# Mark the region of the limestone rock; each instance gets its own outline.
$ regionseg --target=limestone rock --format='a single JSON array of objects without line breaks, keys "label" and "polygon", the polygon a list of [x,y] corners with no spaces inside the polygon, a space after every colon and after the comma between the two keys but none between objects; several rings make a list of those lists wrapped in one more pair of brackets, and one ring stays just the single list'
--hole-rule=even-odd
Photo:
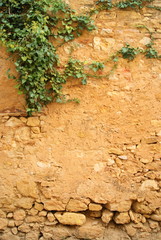
[{"label": "limestone rock", "polygon": [[24,223],[18,227],[18,231],[26,233],[30,232],[30,230],[31,230],[29,225],[25,223]]},{"label": "limestone rock", "polygon": [[104,238],[102,239],[107,240],[131,240],[131,239],[127,234],[126,232],[113,225],[112,225],[108,227],[107,227],[105,231]]},{"label": "limestone rock", "polygon": [[38,198],[38,191],[36,183],[34,181],[26,179],[22,179],[22,180],[17,181],[17,188],[19,192],[20,192],[22,196],[29,197]]},{"label": "limestone rock", "polygon": [[23,125],[22,121],[17,118],[13,117],[11,117],[5,124],[6,127],[18,127],[23,126]]},{"label": "limestone rock", "polygon": [[34,200],[31,198],[27,198],[23,197],[23,198],[17,200],[15,204],[16,206],[21,208],[28,209],[32,208],[33,202]]},{"label": "limestone rock", "polygon": [[151,41],[152,40],[148,37],[145,37],[141,39],[140,42],[141,44],[146,45],[150,43]]},{"label": "limestone rock", "polygon": [[135,235],[137,231],[133,226],[133,224],[129,223],[130,224],[125,224],[125,229],[128,235],[131,237],[135,236]]},{"label": "limestone rock", "polygon": [[38,214],[38,210],[34,208],[32,208],[28,211],[28,215],[30,215],[34,216]]},{"label": "limestone rock", "polygon": [[39,231],[31,231],[27,233],[26,236],[25,240],[38,240],[39,238]]},{"label": "limestone rock", "polygon": [[136,213],[130,210],[129,213],[131,219],[134,223],[145,222],[146,221],[145,217],[138,213]]},{"label": "limestone rock", "polygon": [[11,229],[11,231],[15,236],[18,232],[17,227],[15,227]]},{"label": "limestone rock", "polygon": [[14,227],[15,225],[15,221],[13,220],[9,220],[8,223],[8,227]]},{"label": "limestone rock", "polygon": [[127,200],[118,202],[111,203],[113,202],[105,204],[105,207],[111,211],[125,212],[129,210],[130,210],[132,202],[131,200]]},{"label": "limestone rock", "polygon": [[6,218],[6,213],[0,209],[0,218]]},{"label": "limestone rock", "polygon": [[87,210],[88,206],[87,208],[87,204],[80,200],[74,199],[70,199],[66,207],[66,211],[73,212],[83,211]]},{"label": "limestone rock", "polygon": [[27,126],[34,127],[36,127],[40,125],[40,121],[38,117],[29,117],[27,121]]},{"label": "limestone rock", "polygon": [[40,216],[27,216],[25,220],[27,223],[38,223],[36,222],[40,223],[45,221],[45,218]]},{"label": "limestone rock", "polygon": [[53,213],[49,212],[47,215],[47,220],[48,218],[49,222],[52,222],[56,219]]},{"label": "limestone rock", "polygon": [[8,220],[3,218],[0,218],[0,230],[4,230],[7,226],[8,222]]},{"label": "limestone rock", "polygon": [[27,141],[30,140],[30,129],[27,127],[19,127],[15,132],[15,140],[17,140],[19,142],[23,141]]},{"label": "limestone rock", "polygon": [[102,210],[102,205],[93,203],[90,203],[89,206],[89,210],[92,211],[98,211]]},{"label": "limestone rock", "polygon": [[49,211],[61,211],[65,210],[66,205],[61,199],[57,198],[53,198],[53,199],[45,201],[44,202],[44,209],[48,210]]},{"label": "limestone rock", "polygon": [[104,210],[102,214],[102,217],[101,218],[103,222],[107,224],[111,221],[114,214],[114,213],[108,210]]},{"label": "limestone rock", "polygon": [[125,224],[130,222],[130,217],[128,213],[129,212],[123,212],[119,213],[116,213],[114,217],[114,221],[118,224]]},{"label": "limestone rock", "polygon": [[86,218],[84,214],[76,213],[71,213],[67,212],[63,213],[64,212],[58,212],[54,214],[56,215],[55,216],[58,221],[62,224],[67,225],[82,225],[86,222]]},{"label": "limestone rock", "polygon": [[80,239],[96,239],[103,236],[103,235],[105,228],[102,224],[101,221],[94,219],[88,219],[86,223],[83,225],[79,227],[78,228],[76,235],[77,238]]},{"label": "limestone rock", "polygon": [[152,210],[148,203],[144,202],[134,202],[132,206],[132,208],[135,212],[143,214],[150,214],[153,212],[153,208]]},{"label": "limestone rock", "polygon": [[44,207],[44,205],[40,203],[35,202],[34,208],[39,211],[42,211]]},{"label": "limestone rock", "polygon": [[161,213],[160,215],[156,214],[152,214],[151,216],[150,214],[150,218],[153,220],[157,221],[161,221]]},{"label": "limestone rock", "polygon": [[144,191],[151,190],[158,190],[159,188],[157,181],[153,180],[145,180],[142,184],[140,188],[140,190]]},{"label": "limestone rock", "polygon": [[115,155],[123,155],[123,151],[117,148],[111,148],[107,150],[109,151],[108,152]]},{"label": "limestone rock", "polygon": [[22,209],[18,209],[14,212],[13,216],[14,220],[20,221],[25,219],[26,215],[26,212]]}]

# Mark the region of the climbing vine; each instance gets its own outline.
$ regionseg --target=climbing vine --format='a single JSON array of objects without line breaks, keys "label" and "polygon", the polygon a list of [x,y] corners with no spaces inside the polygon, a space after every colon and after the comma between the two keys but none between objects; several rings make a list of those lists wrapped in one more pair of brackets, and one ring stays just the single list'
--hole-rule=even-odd
[{"label": "climbing vine", "polygon": [[[61,0],[43,0],[39,1],[27,0],[1,0],[0,5],[0,42],[6,46],[8,51],[12,54],[15,59],[16,68],[19,74],[17,79],[19,92],[24,94],[26,99],[28,115],[32,115],[33,112],[40,111],[43,106],[53,101],[62,102],[66,102],[65,96],[62,94],[61,89],[68,79],[73,78],[80,80],[82,84],[87,84],[87,77],[97,77],[96,72],[100,70],[104,69],[106,61],[102,63],[96,61],[90,64],[86,64],[70,56],[69,60],[63,69],[59,68],[60,62],[59,57],[57,53],[57,49],[64,44],[82,35],[83,31],[91,31],[95,29],[95,26],[91,16],[103,10],[109,10],[113,8],[124,9],[130,8],[135,9],[139,9],[154,1],[152,0],[132,0],[120,1],[114,4],[109,0],[100,0],[96,1],[94,7],[88,12],[83,15],[77,15],[66,3]],[[144,49],[135,48],[131,47],[128,43],[110,58],[110,59],[114,64],[109,74],[100,76],[98,77],[108,77],[114,70],[120,57],[131,61],[139,54],[143,54],[148,58],[161,58],[160,56],[153,46],[154,44],[154,39],[152,34],[149,30],[151,41]],[[93,71],[93,74],[89,74],[86,69],[85,64],[90,71]],[[78,102],[78,99],[71,99],[71,100]],[[160,10],[159,7],[154,7],[156,10]],[[15,77],[10,75],[11,79]],[[147,6],[152,8],[154,6]],[[144,25],[142,28],[146,28]]]}]

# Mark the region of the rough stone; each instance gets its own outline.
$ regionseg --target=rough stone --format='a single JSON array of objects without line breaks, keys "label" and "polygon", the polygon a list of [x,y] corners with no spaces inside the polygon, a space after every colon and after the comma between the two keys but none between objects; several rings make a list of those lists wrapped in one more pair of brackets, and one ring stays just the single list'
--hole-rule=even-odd
[{"label": "rough stone", "polygon": [[125,224],[125,229],[128,235],[131,237],[135,236],[135,235],[137,231],[135,227],[130,223],[129,224]]},{"label": "rough stone", "polygon": [[49,222],[52,222],[56,219],[53,213],[49,212],[47,215],[47,220],[48,218]]},{"label": "rough stone", "polygon": [[18,231],[26,233],[30,232],[30,230],[31,230],[29,225],[25,223],[24,223],[18,227]]},{"label": "rough stone", "polygon": [[124,200],[126,201],[114,202],[113,202],[105,204],[105,207],[111,211],[125,212],[129,210],[130,210],[132,202],[131,200]]},{"label": "rough stone", "polygon": [[28,210],[28,215],[30,215],[34,216],[38,214],[38,210],[34,208],[30,208],[32,209]]},{"label": "rough stone", "polygon": [[27,223],[31,223],[40,222],[38,223],[44,222],[45,218],[44,217],[36,216],[27,216],[25,220]]},{"label": "rough stone", "polygon": [[61,212],[57,212],[56,214],[55,212],[55,216],[57,220],[61,223],[65,225],[82,225],[86,222],[86,218],[84,214],[77,213],[73,213],[65,212],[66,213]]},{"label": "rough stone", "polygon": [[140,190],[144,191],[151,190],[158,190],[159,188],[157,181],[153,180],[145,180],[142,184],[140,188]]},{"label": "rough stone", "polygon": [[6,218],[6,213],[0,209],[0,218]]},{"label": "rough stone", "polygon": [[13,117],[11,117],[5,124],[6,127],[18,127],[23,126],[23,125],[22,121],[17,118]]},{"label": "rough stone", "polygon": [[126,224],[130,222],[130,217],[128,213],[129,212],[122,212],[120,213],[116,213],[114,217],[114,222],[115,220],[116,224]]},{"label": "rough stone", "polygon": [[11,229],[11,231],[15,236],[18,232],[17,227],[15,227]]},{"label": "rough stone", "polygon": [[161,222],[161,213],[160,215],[156,214],[152,214],[151,216],[150,214],[150,217],[152,220],[159,221]]},{"label": "rough stone", "polygon": [[89,206],[89,210],[92,211],[98,211],[102,210],[102,205],[93,203],[90,203]]},{"label": "rough stone", "polygon": [[130,210],[129,213],[131,219],[134,223],[145,222],[146,221],[145,217],[138,213],[136,213]]},{"label": "rough stone", "polygon": [[62,200],[55,198],[54,199],[45,201],[44,204],[44,209],[45,209],[49,211],[61,211],[65,210],[66,204],[62,202]]},{"label": "rough stone", "polygon": [[4,230],[7,226],[8,222],[7,219],[3,218],[0,218],[0,230]]},{"label": "rough stone", "polygon": [[105,228],[100,221],[99,221],[95,219],[91,220],[93,219],[88,219],[86,223],[83,225],[79,227],[78,228],[76,233],[76,237],[79,239],[96,239],[103,236],[103,235]]},{"label": "rough stone", "polygon": [[35,202],[34,208],[39,211],[42,211],[44,207],[44,205],[40,203]]},{"label": "rough stone", "polygon": [[70,199],[66,207],[66,211],[72,212],[76,212],[83,211],[87,210],[88,207],[86,203],[85,203],[80,200],[74,199]]},{"label": "rough stone", "polygon": [[27,126],[34,127],[36,127],[40,125],[40,121],[38,117],[29,117],[27,121]]},{"label": "rough stone", "polygon": [[17,188],[19,192],[20,192],[22,196],[29,197],[38,198],[38,191],[37,186],[35,182],[27,179],[24,179],[17,181]]},{"label": "rough stone", "polygon": [[29,141],[30,139],[30,129],[27,127],[19,127],[15,132],[15,140],[19,142],[25,141]]},{"label": "rough stone", "polygon": [[102,217],[101,218],[103,222],[107,224],[111,221],[114,214],[114,213],[108,210],[104,210],[102,213]]},{"label": "rough stone", "polygon": [[22,209],[17,209],[13,214],[13,215],[14,220],[20,221],[25,219],[26,215],[26,212]]},{"label": "rough stone", "polygon": [[108,152],[115,155],[123,155],[123,151],[117,148],[111,148],[107,150],[109,151]]},{"label": "rough stone", "polygon": [[15,224],[14,220],[9,220],[8,223],[8,227],[14,227],[15,225]]},{"label": "rough stone", "polygon": [[23,197],[23,198],[17,200],[15,204],[16,206],[21,208],[28,209],[32,208],[33,202],[34,200],[31,198],[27,198]]},{"label": "rough stone", "polygon": [[153,210],[149,205],[148,203],[144,202],[134,202],[132,206],[132,208],[135,212],[143,214],[150,214],[154,211]]}]

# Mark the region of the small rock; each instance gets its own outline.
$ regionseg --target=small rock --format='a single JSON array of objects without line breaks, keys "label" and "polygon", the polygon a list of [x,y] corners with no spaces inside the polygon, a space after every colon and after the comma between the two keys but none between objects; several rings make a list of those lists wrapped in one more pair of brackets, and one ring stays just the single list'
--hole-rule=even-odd
[{"label": "small rock", "polygon": [[21,208],[21,207],[25,209],[29,209],[32,208],[33,202],[34,200],[31,198],[20,198],[22,199],[18,199],[15,204],[16,206]]},{"label": "small rock", "polygon": [[135,212],[143,214],[150,214],[153,212],[153,208],[152,210],[148,203],[144,202],[134,202],[132,206],[132,208]]},{"label": "small rock", "polygon": [[47,215],[47,220],[48,218],[49,222],[53,222],[55,219],[56,221],[56,219],[53,213],[49,212]]},{"label": "small rock", "polygon": [[149,223],[150,228],[153,229],[159,228],[159,223],[155,221],[149,219],[148,221]]},{"label": "small rock", "polygon": [[104,210],[102,214],[102,217],[101,218],[103,222],[107,224],[111,221],[114,214],[114,213],[108,210]]},{"label": "small rock", "polygon": [[87,204],[80,200],[74,199],[70,199],[66,207],[66,210],[72,212],[84,211],[87,210],[88,206],[87,208]]},{"label": "small rock", "polygon": [[25,223],[24,223],[18,227],[18,231],[26,233],[30,232],[30,230],[31,230],[29,225]]},{"label": "small rock", "polygon": [[129,212],[122,212],[120,213],[116,213],[114,217],[114,222],[115,220],[116,224],[125,224],[130,222],[130,217],[128,213]]},{"label": "small rock", "polygon": [[8,227],[14,227],[15,225],[15,224],[14,220],[9,220],[8,223]]},{"label": "small rock", "polygon": [[86,218],[84,214],[76,213],[71,213],[67,212],[63,213],[64,212],[58,212],[54,214],[56,215],[55,216],[58,221],[62,224],[67,225],[82,225],[86,222]]},{"label": "small rock", "polygon": [[123,201],[110,203],[105,204],[105,207],[111,211],[125,212],[130,210],[132,202],[131,200],[127,200]]},{"label": "small rock", "polygon": [[124,155],[121,155],[117,157],[122,160],[127,160],[128,158],[128,157]]},{"label": "small rock", "polygon": [[111,148],[107,150],[109,151],[108,152],[115,155],[123,155],[123,151],[117,148]]},{"label": "small rock", "polygon": [[8,223],[7,219],[3,218],[0,218],[0,230],[3,230],[7,227]]},{"label": "small rock", "polygon": [[39,211],[42,211],[44,207],[44,205],[40,203],[35,202],[34,208]]},{"label": "small rock", "polygon": [[39,134],[40,132],[40,128],[38,127],[32,127],[31,130],[34,134]]},{"label": "small rock", "polygon": [[159,187],[157,181],[153,180],[145,180],[142,184],[140,188],[141,191],[154,190],[159,190]]},{"label": "small rock", "polygon": [[23,125],[22,121],[15,117],[11,117],[5,124],[6,127],[18,127],[23,126]]},{"label": "small rock", "polygon": [[126,224],[125,227],[127,234],[131,237],[135,236],[135,235],[137,231],[133,226],[131,223],[130,224]]},{"label": "small rock", "polygon": [[28,211],[28,215],[30,215],[34,216],[38,214],[38,210],[34,208],[33,208]]},{"label": "small rock", "polygon": [[0,209],[0,218],[6,218],[6,213]]},{"label": "small rock", "polygon": [[157,221],[161,221],[161,213],[160,215],[154,214],[153,213],[150,217],[151,219]]},{"label": "small rock", "polygon": [[12,214],[11,212],[7,214],[7,218],[12,218],[13,216],[13,212]]},{"label": "small rock", "polygon": [[17,182],[17,188],[19,192],[20,192],[22,196],[36,198],[38,197],[38,191],[36,183],[34,181],[27,179],[22,179],[18,181]]},{"label": "small rock", "polygon": [[145,218],[145,217],[138,213],[136,213],[130,210],[129,213],[130,217],[133,222],[137,224],[137,223],[146,221]]},{"label": "small rock", "polygon": [[14,221],[15,220],[20,221],[25,219],[26,215],[26,213],[23,209],[20,209],[16,210],[13,214]]},{"label": "small rock", "polygon": [[144,45],[147,45],[151,43],[151,39],[149,37],[146,37],[142,38],[139,42]]},{"label": "small rock", "polygon": [[98,211],[102,210],[102,205],[93,203],[90,203],[89,206],[89,210],[92,211]]},{"label": "small rock", "polygon": [[18,231],[16,227],[15,227],[11,229],[11,231],[15,236],[18,232]]},{"label": "small rock", "polygon": [[38,215],[40,216],[44,216],[44,218],[47,214],[47,211],[41,211],[41,213],[40,211]]},{"label": "small rock", "polygon": [[27,126],[34,127],[36,127],[40,125],[40,121],[38,117],[29,117],[27,121]]}]

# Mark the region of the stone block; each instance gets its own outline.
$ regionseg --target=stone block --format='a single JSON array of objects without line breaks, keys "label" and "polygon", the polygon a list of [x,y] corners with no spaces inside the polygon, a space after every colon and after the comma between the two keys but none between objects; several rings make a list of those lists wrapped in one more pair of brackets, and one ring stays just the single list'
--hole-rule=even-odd
[{"label": "stone block", "polygon": [[61,212],[57,212],[56,214],[55,212],[55,216],[58,221],[62,224],[67,225],[82,225],[86,222],[86,218],[84,214],[78,213],[74,213],[64,212],[66,213]]}]

